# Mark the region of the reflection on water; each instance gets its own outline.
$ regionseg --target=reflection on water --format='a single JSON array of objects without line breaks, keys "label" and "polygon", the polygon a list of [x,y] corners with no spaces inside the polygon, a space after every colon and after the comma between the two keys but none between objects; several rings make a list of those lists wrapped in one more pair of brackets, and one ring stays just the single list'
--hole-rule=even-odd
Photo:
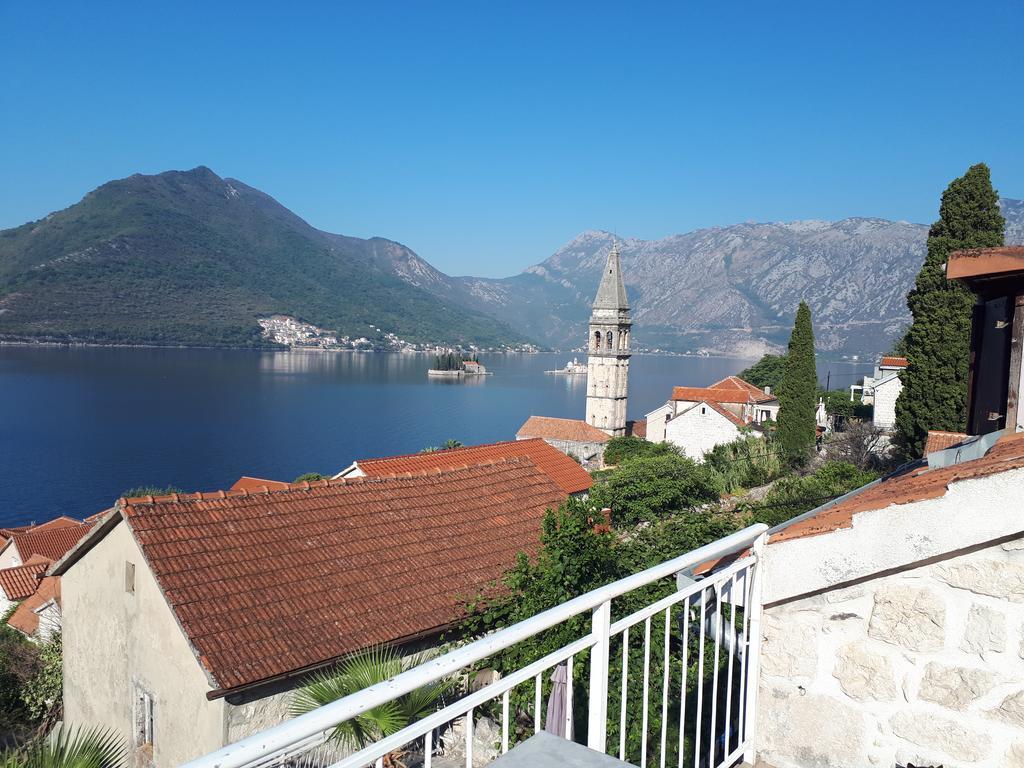
[{"label": "reflection on water", "polygon": [[[355,459],[416,451],[452,438],[468,444],[510,439],[530,414],[583,418],[587,377],[546,375],[544,371],[565,365],[563,355],[481,355],[481,360],[494,375],[456,380],[428,379],[426,373],[433,356],[422,354],[300,351],[0,347],[0,525],[44,519],[60,514],[88,515],[109,505],[125,488],[141,485],[173,485],[186,490],[213,490],[227,487],[242,474],[289,480],[306,471],[336,472]],[[749,360],[636,356],[631,360],[629,418],[639,418],[666,400],[674,384],[704,385],[744,368]],[[856,373],[870,372],[871,365],[830,365],[833,386],[846,387]]]}]

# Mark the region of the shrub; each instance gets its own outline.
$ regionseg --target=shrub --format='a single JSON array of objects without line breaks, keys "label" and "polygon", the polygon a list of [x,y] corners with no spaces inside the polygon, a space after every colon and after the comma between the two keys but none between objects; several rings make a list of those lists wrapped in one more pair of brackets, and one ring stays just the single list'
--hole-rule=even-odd
[{"label": "shrub", "polygon": [[705,455],[704,462],[716,472],[721,479],[723,490],[731,493],[743,488],[748,488],[766,484],[780,475],[783,469],[774,440],[770,437],[760,438],[748,434],[733,442],[719,445]]},{"label": "shrub", "polygon": [[611,508],[615,524],[633,524],[646,521],[655,521],[697,505],[717,499],[722,491],[722,480],[711,467],[698,464],[690,459],[673,453],[646,457],[637,457],[623,461],[616,471],[600,481],[591,491],[591,498],[596,505]]},{"label": "shrub", "polygon": [[641,457],[671,454],[678,453],[677,449],[669,443],[652,442],[641,438],[629,436],[611,438],[606,445],[604,455],[605,464],[616,465],[627,459]]},{"label": "shrub", "polygon": [[813,474],[805,476],[790,476],[779,480],[762,502],[750,506],[751,522],[761,522],[775,526],[813,509],[830,500],[838,497],[869,483],[877,477],[875,473],[861,470],[846,462],[832,461],[825,464]]}]

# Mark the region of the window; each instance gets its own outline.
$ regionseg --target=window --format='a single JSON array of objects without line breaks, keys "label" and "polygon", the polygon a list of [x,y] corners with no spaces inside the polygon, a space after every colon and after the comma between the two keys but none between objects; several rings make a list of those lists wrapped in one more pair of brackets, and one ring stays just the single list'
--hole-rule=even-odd
[{"label": "window", "polygon": [[595,349],[600,351],[601,345],[601,331],[595,331],[594,339]]},{"label": "window", "polygon": [[612,351],[613,347],[613,337],[614,335],[610,330],[607,334],[607,349]]},{"label": "window", "polygon": [[135,738],[136,746],[152,746],[154,742],[154,730],[155,726],[154,713],[154,700],[151,694],[136,684],[135,689]]},{"label": "window", "polygon": [[135,567],[134,563],[126,561],[125,563],[124,582],[124,588],[126,593],[134,594],[135,590]]},{"label": "window", "polygon": [[705,406],[701,406],[701,415],[706,415],[706,413],[707,411]]}]

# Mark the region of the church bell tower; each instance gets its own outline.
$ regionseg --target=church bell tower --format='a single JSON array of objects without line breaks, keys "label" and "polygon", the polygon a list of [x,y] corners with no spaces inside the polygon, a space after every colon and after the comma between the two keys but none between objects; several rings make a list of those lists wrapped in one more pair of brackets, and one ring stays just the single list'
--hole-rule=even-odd
[{"label": "church bell tower", "polygon": [[626,435],[626,423],[631,324],[628,301],[622,276],[618,246],[613,242],[593,306],[589,326],[586,422],[613,436]]}]

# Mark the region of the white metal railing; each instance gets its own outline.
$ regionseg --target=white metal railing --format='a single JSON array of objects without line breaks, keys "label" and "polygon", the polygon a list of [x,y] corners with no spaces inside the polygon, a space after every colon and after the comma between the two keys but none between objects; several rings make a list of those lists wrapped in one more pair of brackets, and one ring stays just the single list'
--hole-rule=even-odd
[{"label": "white metal railing", "polygon": [[[385,756],[400,750],[415,751],[423,768],[429,768],[438,746],[435,733],[462,718],[466,767],[473,768],[473,727],[478,710],[500,700],[500,753],[509,750],[514,725],[529,719],[530,712],[510,712],[511,692],[532,682],[532,733],[542,729],[544,673],[564,663],[568,672],[565,699],[566,721],[562,733],[570,733],[573,719],[573,663],[577,656],[589,651],[587,746],[647,766],[654,751],[660,768],[665,768],[671,752],[678,768],[721,768],[743,759],[752,763],[761,615],[759,561],[768,526],[757,524],[683,555],[590,592],[434,658],[391,678],[188,763],[185,768],[327,768],[354,768],[383,763]],[[499,652],[590,611],[590,633],[456,700],[399,731],[353,752],[343,750],[329,737],[336,726],[435,681],[459,674]],[[675,591],[613,621],[613,601],[709,561],[750,549],[730,564],[699,580],[678,577]],[[631,629],[635,637],[643,626],[642,672],[642,702],[630,697]],[[652,646],[661,645],[660,715],[655,733],[650,731]],[[609,694],[618,708],[616,748],[608,750]],[[630,745],[626,732],[639,720],[640,745]],[[611,691],[612,659],[619,665],[617,691]],[[679,731],[673,744],[668,743],[669,725]],[[660,644],[654,633],[663,614]],[[670,671],[678,667],[678,688]],[[528,736],[524,724],[515,735]],[[668,705],[677,698],[678,711]],[[673,637],[673,616],[678,624]]]}]

